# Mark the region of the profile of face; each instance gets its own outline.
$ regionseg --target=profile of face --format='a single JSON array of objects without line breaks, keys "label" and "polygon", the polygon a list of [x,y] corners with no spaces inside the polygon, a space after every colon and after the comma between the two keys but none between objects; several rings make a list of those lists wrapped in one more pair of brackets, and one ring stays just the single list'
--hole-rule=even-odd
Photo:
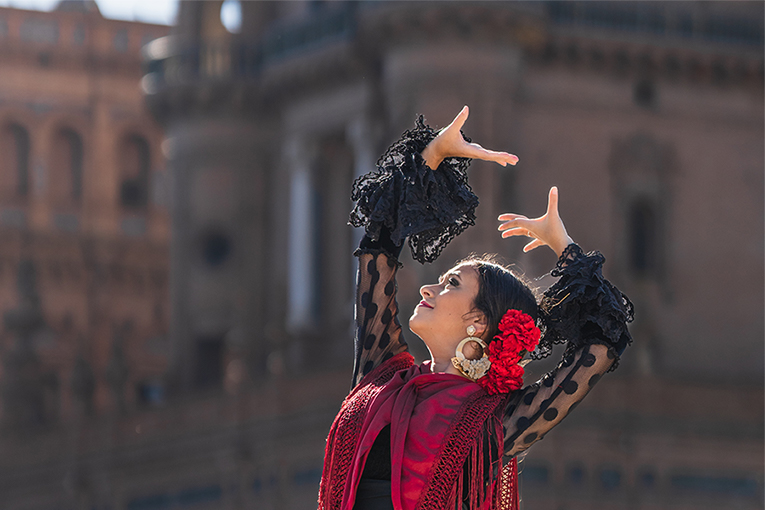
[{"label": "profile of face", "polygon": [[434,356],[438,354],[452,356],[457,343],[467,336],[466,330],[469,325],[474,325],[477,331],[476,336],[480,336],[485,329],[485,321],[482,314],[475,310],[475,301],[479,288],[479,273],[473,264],[459,264],[440,277],[438,283],[421,287],[420,292],[422,299],[415,309],[409,321],[409,329],[421,338]]}]

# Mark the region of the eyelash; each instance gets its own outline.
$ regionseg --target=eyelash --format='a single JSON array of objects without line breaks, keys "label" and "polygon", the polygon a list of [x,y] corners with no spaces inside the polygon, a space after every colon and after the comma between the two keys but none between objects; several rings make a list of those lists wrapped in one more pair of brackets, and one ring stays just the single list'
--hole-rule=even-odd
[{"label": "eyelash", "polygon": [[459,282],[456,278],[452,277],[450,277],[447,279],[440,277],[439,280],[439,284],[446,284],[454,286],[452,287],[457,287],[459,286]]}]

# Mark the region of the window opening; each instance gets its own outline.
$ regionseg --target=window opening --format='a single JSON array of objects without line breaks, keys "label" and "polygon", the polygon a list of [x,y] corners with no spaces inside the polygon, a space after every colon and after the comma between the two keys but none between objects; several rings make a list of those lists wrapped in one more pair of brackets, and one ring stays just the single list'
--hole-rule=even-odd
[{"label": "window opening", "polygon": [[148,203],[148,184],[150,164],[150,154],[148,142],[141,136],[130,136],[123,144],[120,156],[120,160],[122,167],[122,179],[120,190],[120,201],[122,206],[127,208],[138,209],[146,207]]},{"label": "window opening", "polygon": [[16,191],[19,196],[27,196],[29,189],[29,174],[30,152],[30,139],[27,130],[18,124],[14,124],[9,127],[11,138],[14,145],[12,153],[15,157],[15,168],[17,188]]},{"label": "window opening", "polygon": [[655,270],[656,262],[656,231],[657,227],[655,215],[652,207],[646,201],[639,201],[631,208],[629,220],[630,258],[631,267],[634,273],[641,276],[646,276],[650,274]]}]

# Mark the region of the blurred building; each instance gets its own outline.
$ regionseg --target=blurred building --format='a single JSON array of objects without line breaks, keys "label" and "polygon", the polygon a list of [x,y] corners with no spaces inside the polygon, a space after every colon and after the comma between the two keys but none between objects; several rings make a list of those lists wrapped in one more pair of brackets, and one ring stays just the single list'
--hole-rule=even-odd
[{"label": "blurred building", "polygon": [[[609,376],[565,423],[532,449],[523,462],[522,493],[526,509],[636,509],[763,508],[763,3],[736,2],[627,3],[623,2],[241,2],[241,27],[233,34],[221,24],[221,1],[182,1],[173,35],[147,45],[142,87],[151,112],[164,128],[169,181],[171,222],[169,339],[157,353],[157,372],[140,372],[146,353],[72,372],[79,388],[101,378],[144,389],[153,406],[125,405],[121,415],[105,404],[90,417],[62,420],[59,426],[14,442],[14,459],[0,462],[0,489],[11,508],[195,509],[244,508],[302,509],[314,506],[327,429],[350,383],[354,259],[350,255],[360,234],[346,225],[352,179],[372,169],[378,155],[422,112],[432,125],[445,126],[465,103],[472,108],[465,132],[485,146],[513,151],[522,161],[512,170],[474,162],[469,179],[481,200],[477,224],[456,240],[432,266],[406,262],[398,281],[403,319],[418,301],[417,289],[470,251],[499,252],[534,276],[546,273],[555,261],[551,253],[521,254],[522,241],[499,239],[495,218],[500,212],[543,213],[548,187],[558,184],[568,232],[585,248],[604,251],[607,275],[636,302],[635,341],[619,370]],[[79,219],[124,249],[111,252],[159,266],[165,234],[162,221],[117,204],[123,192],[116,169],[94,193],[94,202],[113,196],[110,206]],[[45,313],[34,312],[49,299],[38,282],[11,287],[3,264],[8,338],[49,338],[50,345],[62,345]],[[53,205],[30,207],[26,219],[8,231],[23,240],[52,223]],[[120,136],[108,137],[110,106],[102,114],[93,149],[114,151]],[[29,340],[10,366],[39,363],[46,349]],[[124,229],[136,216],[145,219],[145,233],[130,243]],[[114,335],[90,344],[113,353],[129,341]],[[82,300],[106,288],[93,282],[70,298]],[[159,158],[152,127],[143,133],[152,158]],[[18,264],[19,282],[33,282],[27,262]],[[409,334],[412,351],[422,359],[425,349]],[[552,367],[549,361],[531,370],[532,376]],[[65,393],[51,385],[45,396]],[[147,309],[141,320],[160,316]],[[149,25],[123,24],[133,31]]]},{"label": "blurred building", "polygon": [[[169,32],[166,26],[105,20],[92,0],[63,0],[52,13],[0,7],[0,309],[4,315],[0,340],[0,433],[3,455],[0,479],[0,506],[26,504],[10,489],[17,484],[8,476],[42,454],[46,465],[60,458],[71,467],[78,454],[74,432],[81,423],[151,405],[160,398],[167,357],[169,217],[167,211],[161,129],[147,113],[140,89],[142,45]],[[53,493],[59,498],[64,488],[60,478]],[[17,486],[37,493],[34,483]],[[53,442],[41,447],[46,437]]]}]

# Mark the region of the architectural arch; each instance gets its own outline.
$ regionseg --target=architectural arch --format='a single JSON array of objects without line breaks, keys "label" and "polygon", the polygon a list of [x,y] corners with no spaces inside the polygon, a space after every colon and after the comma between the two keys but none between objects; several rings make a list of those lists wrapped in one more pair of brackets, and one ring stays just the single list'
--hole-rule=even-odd
[{"label": "architectural arch", "polygon": [[624,274],[634,281],[648,281],[656,283],[666,292],[669,288],[666,272],[668,253],[667,239],[672,200],[673,178],[676,172],[673,145],[661,141],[646,133],[636,133],[613,142],[610,165],[610,174],[615,198],[614,233],[619,260]]}]

